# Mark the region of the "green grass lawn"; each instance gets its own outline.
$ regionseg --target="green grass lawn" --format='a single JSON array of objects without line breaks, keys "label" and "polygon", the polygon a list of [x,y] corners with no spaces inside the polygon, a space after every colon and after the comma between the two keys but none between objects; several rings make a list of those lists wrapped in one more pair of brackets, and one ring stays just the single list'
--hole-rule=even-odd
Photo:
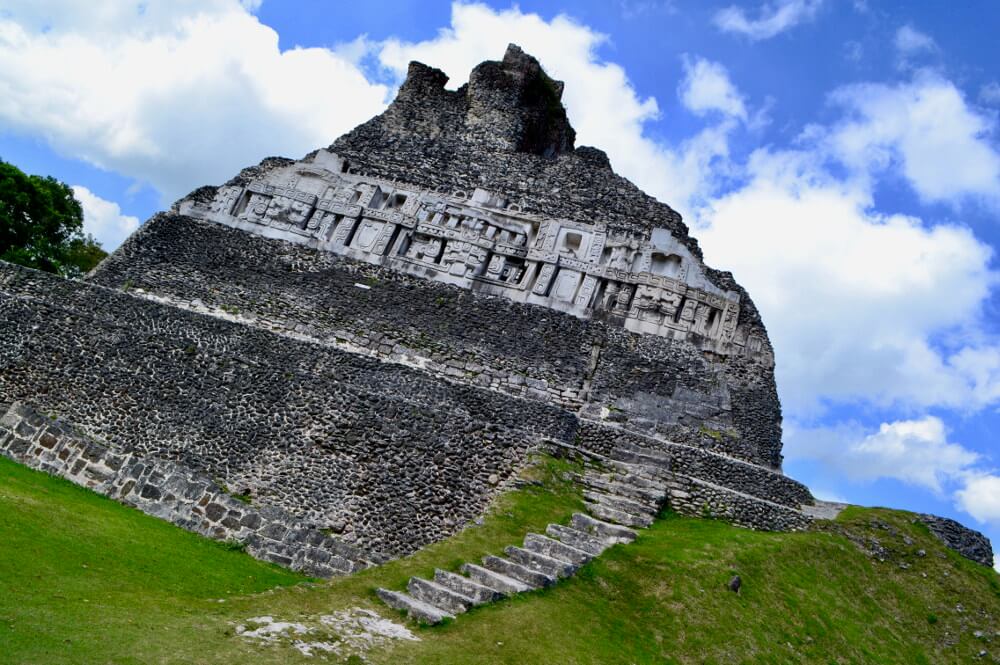
[{"label": "green grass lawn", "polygon": [[[835,522],[807,534],[770,534],[738,529],[719,522],[666,515],[631,545],[616,547],[555,588],[479,608],[441,627],[411,627],[422,641],[396,643],[367,654],[372,663],[950,663],[989,662],[1000,652],[1000,576],[947,550],[907,513],[877,509],[849,509]],[[349,607],[373,608],[398,621],[405,621],[374,598],[375,586],[402,589],[410,574],[429,575],[435,566],[449,569],[521,540],[527,530],[542,530],[549,521],[564,521],[581,505],[577,490],[566,479],[569,463],[545,458],[528,472],[538,482],[502,496],[483,522],[412,556],[354,576],[318,584],[193,535],[71,485],[0,459],[0,663],[291,663],[325,661],[323,653],[307,659],[285,641],[265,647],[236,636],[235,625],[260,614],[317,626],[316,617]],[[745,584],[739,596],[725,589],[732,573],[740,573]],[[885,562],[869,556],[872,537],[885,549]]]}]

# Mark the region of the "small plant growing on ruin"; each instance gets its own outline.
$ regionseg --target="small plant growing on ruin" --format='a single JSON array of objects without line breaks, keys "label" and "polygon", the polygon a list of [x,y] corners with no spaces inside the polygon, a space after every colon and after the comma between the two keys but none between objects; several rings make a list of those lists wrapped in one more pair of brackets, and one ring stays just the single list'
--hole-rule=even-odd
[{"label": "small plant growing on ruin", "polygon": [[216,479],[216,484],[218,485],[222,492],[234,499],[248,505],[252,505],[252,496],[248,490],[241,492],[231,489],[220,480]]},{"label": "small plant growing on ruin", "polygon": [[234,539],[230,539],[223,542],[222,545],[225,550],[232,552],[245,552],[247,547],[246,543]]}]

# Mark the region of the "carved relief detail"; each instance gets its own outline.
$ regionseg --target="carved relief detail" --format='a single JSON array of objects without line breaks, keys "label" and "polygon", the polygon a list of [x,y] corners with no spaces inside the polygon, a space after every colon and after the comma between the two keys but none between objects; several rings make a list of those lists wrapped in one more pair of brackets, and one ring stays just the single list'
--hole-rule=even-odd
[{"label": "carved relief detail", "polygon": [[[770,351],[765,338],[751,336],[738,325],[740,309],[739,294],[718,289],[705,276],[699,260],[662,229],[647,237],[610,232],[604,224],[546,218],[506,205],[502,198],[479,187],[471,197],[348,173],[335,173],[305,161],[276,170],[246,186],[221,186],[210,203],[191,202],[185,212],[258,232],[262,225],[273,229],[268,235],[317,244],[318,248],[393,267],[471,288],[476,281],[488,292],[585,316],[599,312],[619,319],[627,328],[639,332],[712,342],[714,351],[767,355]],[[316,156],[317,164],[337,162],[331,153]],[[524,279],[527,274],[536,275],[533,283]]]}]

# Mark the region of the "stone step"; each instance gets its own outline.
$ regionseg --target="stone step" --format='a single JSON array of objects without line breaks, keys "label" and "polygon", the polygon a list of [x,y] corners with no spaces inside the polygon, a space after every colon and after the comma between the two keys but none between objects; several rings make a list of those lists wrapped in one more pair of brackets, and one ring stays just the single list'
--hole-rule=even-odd
[{"label": "stone step", "polygon": [[643,464],[651,466],[662,466],[669,467],[671,463],[672,459],[669,454],[650,449],[642,448],[626,445],[618,445],[611,453],[611,457],[616,460],[633,464]]},{"label": "stone step", "polygon": [[581,477],[581,483],[595,490],[627,497],[641,502],[659,507],[666,495],[666,487],[661,491],[614,480],[610,480],[606,477],[587,474]]},{"label": "stone step", "polygon": [[512,560],[524,566],[558,578],[566,578],[572,576],[578,569],[578,565],[515,546],[507,546],[504,553]]},{"label": "stone step", "polygon": [[549,524],[546,530],[546,535],[595,556],[599,555],[612,544],[603,538],[597,537],[571,527],[554,524]]},{"label": "stone step", "polygon": [[454,615],[440,608],[414,598],[404,593],[378,588],[376,592],[380,599],[387,605],[395,609],[404,611],[412,618],[418,621],[429,624],[436,624],[446,619],[453,619]]},{"label": "stone step", "polygon": [[540,534],[528,533],[524,540],[524,549],[542,554],[578,565],[588,562],[593,556],[587,552]]},{"label": "stone step", "polygon": [[595,502],[588,502],[586,505],[587,509],[591,514],[599,519],[630,527],[643,528],[650,526],[653,521],[652,517],[646,516],[639,516],[628,513],[609,507],[604,504]]},{"label": "stone step", "polygon": [[503,599],[505,594],[481,584],[464,576],[436,568],[434,578],[436,583],[472,600],[474,605],[482,605]]},{"label": "stone step", "polygon": [[474,581],[497,591],[505,595],[511,595],[531,590],[531,587],[521,581],[500,573],[469,563],[464,563],[461,568],[462,572],[466,574]]},{"label": "stone step", "polygon": [[621,472],[614,475],[614,480],[623,484],[644,489],[651,492],[655,492],[661,495],[666,492],[669,486],[670,478],[663,477],[651,478],[645,475],[627,472]]},{"label": "stone step", "polygon": [[583,494],[584,498],[590,501],[603,504],[610,508],[638,516],[655,517],[656,512],[656,508],[647,505],[619,495],[610,494],[588,490],[584,490]]},{"label": "stone step", "polygon": [[556,583],[556,577],[537,571],[513,561],[492,555],[488,555],[482,558],[483,567],[493,571],[523,582],[533,588],[546,588]]},{"label": "stone step", "polygon": [[[608,460],[607,464],[612,470],[617,471],[619,476],[630,476],[634,476],[636,481],[643,483],[646,486],[654,487],[663,485],[665,481],[664,475],[667,471],[659,467],[641,464],[636,464],[618,461],[619,460]],[[621,477],[617,478],[621,481]]]},{"label": "stone step", "polygon": [[416,599],[455,614],[465,613],[474,603],[472,599],[454,591],[435,582],[411,576],[407,586],[408,593]]},{"label": "stone step", "polygon": [[583,532],[617,543],[631,543],[636,539],[636,533],[632,529],[604,521],[582,513],[576,513],[572,516],[571,523],[572,527]]}]

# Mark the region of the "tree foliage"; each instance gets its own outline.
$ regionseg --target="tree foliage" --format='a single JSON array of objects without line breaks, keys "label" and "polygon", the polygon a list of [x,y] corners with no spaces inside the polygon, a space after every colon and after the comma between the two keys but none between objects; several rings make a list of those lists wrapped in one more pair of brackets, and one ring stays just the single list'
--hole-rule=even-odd
[{"label": "tree foliage", "polygon": [[50,176],[28,175],[12,164],[0,161],[0,259],[38,269],[70,276],[75,276],[89,271],[107,255],[96,240],[83,232],[83,212],[70,187]]}]

